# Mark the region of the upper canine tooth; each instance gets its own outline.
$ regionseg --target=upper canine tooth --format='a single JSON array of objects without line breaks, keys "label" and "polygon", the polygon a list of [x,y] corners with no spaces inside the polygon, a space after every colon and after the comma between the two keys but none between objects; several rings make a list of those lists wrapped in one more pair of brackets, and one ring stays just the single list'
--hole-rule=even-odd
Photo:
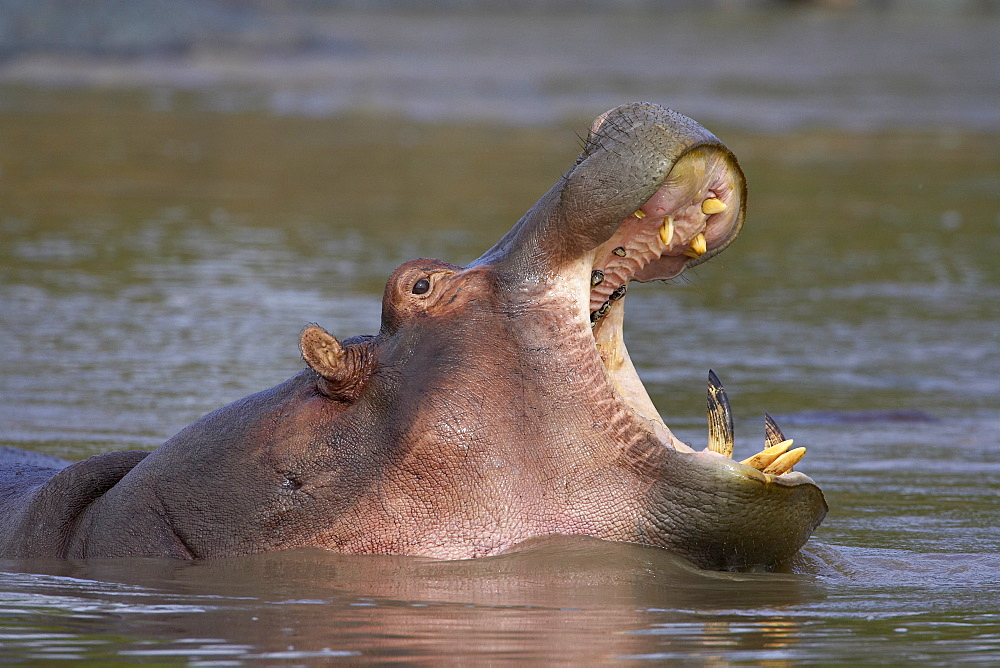
[{"label": "upper canine tooth", "polygon": [[701,206],[703,214],[710,215],[726,211],[728,207],[724,202],[716,198],[704,199]]},{"label": "upper canine tooth", "polygon": [[645,218],[647,214],[641,209],[637,209],[633,214],[634,217],[640,219]]},{"label": "upper canine tooth", "polygon": [[612,250],[613,254],[619,257],[624,257],[626,256],[626,252],[624,248],[624,247],[619,246]]},{"label": "upper canine tooth", "polygon": [[691,241],[691,247],[699,256],[703,254],[707,251],[707,242],[704,233],[700,233]]},{"label": "upper canine tooth", "polygon": [[704,233],[700,233],[690,242],[690,248],[683,253],[686,255],[693,258],[699,257],[705,253],[707,249],[707,242]]},{"label": "upper canine tooth", "polygon": [[725,391],[719,379],[711,369],[709,373],[707,399],[708,435],[708,449],[731,458],[733,453],[734,436],[733,423],[730,405]]},{"label": "upper canine tooth", "polygon": [[674,223],[671,216],[666,216],[658,231],[661,242],[665,245],[670,245],[674,232]]}]

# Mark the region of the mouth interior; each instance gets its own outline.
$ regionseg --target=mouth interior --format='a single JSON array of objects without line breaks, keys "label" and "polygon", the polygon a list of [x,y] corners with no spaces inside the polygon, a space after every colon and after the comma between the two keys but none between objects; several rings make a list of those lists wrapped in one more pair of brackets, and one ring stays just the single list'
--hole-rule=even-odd
[{"label": "mouth interior", "polygon": [[617,392],[636,414],[647,421],[652,432],[668,447],[687,452],[694,450],[673,435],[654,407],[631,362],[622,337],[625,297],[629,282],[635,280],[642,282],[673,278],[689,267],[703,262],[725,248],[736,236],[742,223],[742,180],[738,170],[724,152],[714,149],[695,149],[676,163],[656,192],[631,215],[625,218],[612,238],[593,251],[589,296],[589,318],[597,348]]}]

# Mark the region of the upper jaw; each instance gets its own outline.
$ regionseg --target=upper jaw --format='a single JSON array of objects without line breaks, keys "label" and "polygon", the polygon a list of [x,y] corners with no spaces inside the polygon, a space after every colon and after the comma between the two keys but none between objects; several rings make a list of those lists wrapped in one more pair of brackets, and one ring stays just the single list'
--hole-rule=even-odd
[{"label": "upper jaw", "polygon": [[716,147],[702,147],[689,152],[678,160],[653,195],[620,221],[613,234],[593,251],[589,298],[591,321],[596,326],[624,295],[630,280],[643,282],[675,278],[687,268],[703,262],[717,254],[730,244],[740,232],[745,216],[745,182],[741,171],[730,154]]},{"label": "upper jaw", "polygon": [[629,278],[645,281],[669,278],[715,254],[731,241],[742,223],[745,197],[745,181],[735,158],[716,137],[692,119],[654,104],[632,103],[613,109],[596,120],[576,163],[500,240],[469,266],[490,265],[507,285],[524,287],[546,281],[606,242],[618,232],[622,222],[647,202],[651,203],[650,215],[662,221],[662,212],[655,209],[657,191],[662,188],[677,200],[664,203],[663,210],[712,198],[697,190],[726,186],[733,190],[715,198],[727,203],[731,213],[716,218],[729,220],[727,225],[708,225],[704,256],[696,259],[682,255],[699,232],[688,228],[694,222],[683,209],[677,209],[676,237],[671,239],[671,252],[649,257],[646,266]]}]

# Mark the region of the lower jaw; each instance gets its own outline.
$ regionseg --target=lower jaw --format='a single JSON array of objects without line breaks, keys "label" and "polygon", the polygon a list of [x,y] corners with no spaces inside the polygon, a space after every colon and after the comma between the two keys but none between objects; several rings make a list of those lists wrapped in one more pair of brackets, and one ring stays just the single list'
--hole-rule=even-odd
[{"label": "lower jaw", "polygon": [[[595,344],[609,379],[618,398],[661,444],[678,452],[695,453],[718,457],[736,465],[733,455],[733,436],[728,399],[717,377],[711,373],[709,382],[708,447],[702,450],[696,450],[673,435],[655,408],[632,363],[623,340],[624,299],[620,299],[593,328]],[[778,481],[792,483],[805,476],[791,470],[806,452],[804,448],[791,449],[793,442],[785,438],[770,416],[766,416],[765,449],[737,464],[745,465],[745,473],[752,477],[759,477],[763,481]]]}]

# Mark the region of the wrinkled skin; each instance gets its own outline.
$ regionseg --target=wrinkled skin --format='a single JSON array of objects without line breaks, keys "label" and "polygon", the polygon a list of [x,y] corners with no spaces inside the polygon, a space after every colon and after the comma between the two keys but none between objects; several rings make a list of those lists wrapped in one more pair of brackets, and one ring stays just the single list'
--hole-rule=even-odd
[{"label": "wrinkled skin", "polygon": [[[802,473],[766,474],[710,450],[696,452],[675,438],[657,414],[636,375],[621,338],[623,289],[629,280],[668,279],[722,251],[738,233],[744,219],[745,183],[735,158],[715,137],[691,120],[655,105],[635,104],[616,108],[596,120],[579,161],[495,246],[465,269],[427,258],[405,263],[388,279],[379,334],[339,341],[316,325],[304,330],[300,344],[309,368],[277,386],[211,412],[151,453],[123,452],[92,457],[62,470],[11,466],[0,482],[0,556],[114,557],[131,555],[212,558],[313,545],[348,553],[389,553],[464,559],[500,553],[531,537],[549,534],[585,535],[663,547],[709,569],[767,568],[788,559],[802,546],[827,511],[821,491]],[[706,198],[723,202],[725,211],[706,215]],[[673,235],[661,232],[669,213]],[[705,248],[691,253],[700,232]]]}]

